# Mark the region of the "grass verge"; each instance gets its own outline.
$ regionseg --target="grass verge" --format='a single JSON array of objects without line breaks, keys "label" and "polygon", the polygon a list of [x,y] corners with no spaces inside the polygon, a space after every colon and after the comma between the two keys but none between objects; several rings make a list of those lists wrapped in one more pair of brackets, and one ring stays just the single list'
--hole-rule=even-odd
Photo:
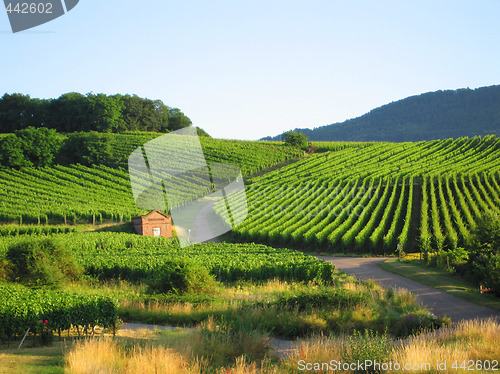
[{"label": "grass verge", "polygon": [[38,348],[23,348],[19,350],[17,348],[13,348],[0,351],[0,373],[19,374],[44,374],[65,373],[64,364],[64,349],[62,344],[55,344],[55,346]]},{"label": "grass verge", "polygon": [[443,291],[464,299],[475,304],[488,307],[496,310],[500,310],[500,299],[494,296],[480,293],[478,289],[458,276],[449,274],[439,269],[429,267],[423,264],[418,260],[413,260],[401,262],[396,259],[393,259],[377,264],[383,269],[390,272],[416,281],[426,285]]}]

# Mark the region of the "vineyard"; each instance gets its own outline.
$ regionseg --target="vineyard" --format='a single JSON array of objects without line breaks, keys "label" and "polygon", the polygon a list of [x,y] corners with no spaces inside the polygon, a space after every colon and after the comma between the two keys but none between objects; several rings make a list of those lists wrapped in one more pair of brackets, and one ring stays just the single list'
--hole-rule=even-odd
[{"label": "vineyard", "polygon": [[[247,190],[248,218],[232,232],[240,240],[295,246],[299,248],[322,248],[332,251],[338,250],[383,253],[393,252],[399,242],[405,250],[421,249],[428,251],[457,248],[468,242],[471,229],[482,212],[489,210],[500,213],[500,139],[493,137],[395,144],[377,143],[364,147],[342,149],[334,153],[318,154],[294,164],[250,180]],[[238,216],[238,210],[232,212],[234,217]]]},{"label": "vineyard", "polygon": [[[116,159],[115,168],[102,165],[91,167],[80,165],[63,166],[59,165],[44,168],[0,169],[0,222],[12,222],[34,224],[62,224],[115,222],[130,221],[131,217],[147,212],[136,206],[131,190],[127,162],[129,154],[144,143],[162,134],[152,133],[113,134],[113,153]],[[239,166],[245,176],[284,161],[302,156],[303,151],[281,144],[261,142],[218,140],[209,138],[200,138],[207,163],[220,162],[234,163]]]},{"label": "vineyard", "polygon": [[[232,232],[238,240],[314,248],[322,248],[332,251],[344,250],[369,251],[380,253],[392,252],[399,242],[407,250],[426,250],[453,249],[466,243],[478,217],[486,210],[500,211],[500,139],[493,136],[410,143],[345,143],[317,144],[331,151],[313,155],[263,175],[247,180],[248,218]],[[44,168],[0,169],[0,222],[6,222],[41,225],[116,222],[130,221],[132,217],[146,212],[137,207],[132,196],[128,172],[122,168],[102,166],[87,167],[80,165],[58,166]],[[207,162],[235,162],[248,174],[288,158],[298,156],[299,151],[273,143],[216,140],[201,139]],[[122,137],[117,154],[124,158],[127,152],[156,135],[127,134],[115,136]],[[244,213],[237,210],[236,198],[231,218],[236,220]]]},{"label": "vineyard", "polygon": [[[192,261],[208,269],[219,281],[255,280],[264,280],[277,278],[283,280],[327,282],[331,279],[333,269],[332,265],[302,253],[286,249],[277,249],[257,244],[204,243],[181,249],[176,239],[143,237],[134,234],[101,232],[103,233],[73,233],[54,236],[71,252],[76,260],[82,264],[88,274],[104,279],[120,278],[132,281],[139,281],[156,272],[168,261]],[[27,237],[7,237],[0,241],[0,257],[5,253],[9,245]]]},{"label": "vineyard", "polygon": [[115,324],[117,317],[117,302],[110,298],[92,295],[88,296],[72,295],[67,293],[42,289],[35,290],[16,284],[0,284],[0,292],[2,299],[0,306],[0,341],[8,340],[14,336],[24,334],[27,329],[39,334],[44,330],[60,333],[74,327],[93,331],[94,326],[110,327]]},{"label": "vineyard", "polygon": [[[302,253],[286,249],[277,249],[257,244],[202,243],[183,250],[175,239],[144,237],[133,234],[103,232],[65,233],[36,232],[32,234],[0,236],[0,259],[4,257],[9,247],[18,243],[38,239],[41,235],[62,244],[76,261],[81,264],[86,275],[102,280],[120,279],[139,284],[161,276],[164,267],[172,264],[187,263],[207,269],[217,281],[227,282],[244,281],[255,282],[273,280],[322,284],[330,284],[333,279],[333,265]],[[118,303],[113,298],[89,294],[80,295],[46,288],[31,289],[20,284],[0,282],[0,290],[2,297],[0,304],[0,341],[10,341],[13,337],[23,335],[27,330],[36,335],[58,333],[71,329],[86,333],[93,332],[95,327],[114,327],[118,316]]]},{"label": "vineyard", "polygon": [[131,190],[130,183],[127,172],[102,166],[92,168],[80,165],[67,166],[57,166],[37,169],[33,168],[26,168],[21,170],[9,169],[0,169],[0,221],[7,222],[16,221],[20,223],[44,224],[63,223],[70,224],[94,222],[130,220],[132,216],[144,213],[135,205]]},{"label": "vineyard", "polygon": [[[220,162],[234,163],[239,166],[244,176],[253,174],[266,168],[289,159],[298,158],[304,155],[302,150],[276,142],[266,142],[246,141],[219,139],[214,139],[206,137],[199,137],[200,141],[207,163]],[[136,148],[140,147],[149,141],[163,135],[159,133],[130,132],[122,134],[114,134],[112,144],[113,150],[113,154],[116,159],[116,166],[126,169],[128,168],[127,160],[130,155]]]}]

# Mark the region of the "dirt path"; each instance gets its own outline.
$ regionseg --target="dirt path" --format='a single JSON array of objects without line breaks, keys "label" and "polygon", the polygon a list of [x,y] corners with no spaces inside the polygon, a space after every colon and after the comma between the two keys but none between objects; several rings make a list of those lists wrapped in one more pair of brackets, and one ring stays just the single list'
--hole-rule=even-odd
[{"label": "dirt path", "polygon": [[496,318],[500,321],[500,312],[494,310],[486,307],[474,304],[462,299],[404,277],[390,273],[380,268],[377,264],[389,258],[358,258],[317,256],[319,258],[334,264],[336,268],[356,277],[361,280],[373,279],[386,288],[404,288],[410,291],[416,295],[418,301],[429,308],[436,315],[450,317],[454,322],[462,320],[469,320],[477,318],[485,319],[491,317]]}]

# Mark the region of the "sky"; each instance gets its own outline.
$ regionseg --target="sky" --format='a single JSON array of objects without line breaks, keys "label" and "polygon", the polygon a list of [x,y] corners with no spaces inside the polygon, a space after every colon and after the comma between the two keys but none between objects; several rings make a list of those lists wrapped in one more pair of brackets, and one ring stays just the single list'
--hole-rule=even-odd
[{"label": "sky", "polygon": [[323,0],[263,0],[196,1],[192,0],[81,0],[74,9],[49,23],[18,33],[12,33],[6,12],[0,9],[0,94],[17,92],[40,98],[56,98],[67,92],[121,94],[132,94],[162,101],[168,106],[180,108],[193,122],[214,137],[253,140],[295,128],[313,128],[357,117],[379,106],[410,96],[437,90],[479,87],[500,84],[500,31],[498,24],[500,0]]}]

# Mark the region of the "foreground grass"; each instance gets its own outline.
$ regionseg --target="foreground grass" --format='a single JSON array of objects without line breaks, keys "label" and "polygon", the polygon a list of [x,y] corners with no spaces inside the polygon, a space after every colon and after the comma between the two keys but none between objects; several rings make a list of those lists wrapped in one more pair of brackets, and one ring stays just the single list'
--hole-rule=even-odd
[{"label": "foreground grass", "polygon": [[[80,343],[65,356],[65,363],[70,373],[88,373],[91,368],[94,372],[141,373],[151,372],[175,374],[179,373],[186,374],[216,373],[249,374],[321,373],[332,372],[329,366],[332,360],[344,362],[354,362],[368,360],[376,360],[380,363],[389,362],[413,365],[407,370],[379,370],[383,373],[437,373],[436,362],[442,363],[446,360],[448,366],[446,372],[464,373],[470,371],[460,369],[461,362],[470,360],[493,363],[500,355],[500,348],[497,343],[500,338],[500,326],[494,321],[468,321],[460,324],[456,327],[430,336],[412,338],[402,344],[395,344],[384,336],[374,335],[367,332],[353,336],[320,337],[298,343],[298,347],[289,357],[277,358],[266,342],[265,336],[254,335],[254,339],[246,342],[245,349],[241,351],[244,336],[232,336],[228,334],[224,336],[206,334],[207,330],[200,330],[181,337],[174,334],[160,334],[149,344],[135,344],[129,340],[129,347],[125,347],[123,341],[101,340],[91,340]],[[310,370],[304,370],[305,363],[316,363],[323,365],[315,369],[313,365]],[[456,361],[458,370],[453,370],[452,366]],[[351,370],[340,370],[345,373],[356,372]],[[476,369],[477,373],[490,372]],[[216,333],[212,326],[212,333]]]},{"label": "foreground grass", "polygon": [[[484,321],[473,321],[461,322],[453,328],[447,328],[434,334],[419,336],[408,339],[400,344],[396,343],[387,350],[387,344],[379,338],[351,339],[347,337],[321,337],[301,343],[300,350],[294,353],[288,360],[283,363],[287,368],[286,372],[296,374],[305,372],[298,369],[299,359],[308,362],[329,363],[331,359],[339,360],[343,358],[343,362],[353,362],[358,359],[362,361],[366,359],[381,362],[400,363],[402,370],[381,370],[382,373],[471,373],[470,369],[459,367],[465,359],[466,368],[469,360],[483,363],[487,361],[494,364],[495,359],[498,371],[500,348],[498,342],[500,338],[500,325],[492,320]],[[437,362],[443,363],[446,359],[447,365],[447,370],[439,370],[435,367]],[[479,370],[474,368],[473,373],[491,373],[491,370]],[[412,366],[406,371],[404,367],[405,363]],[[456,361],[458,370],[451,368]],[[317,373],[321,370],[313,370],[309,373]],[[351,373],[354,371],[348,370],[340,372]],[[324,369],[323,373],[332,372]]]},{"label": "foreground grass", "polygon": [[419,282],[429,286],[443,291],[464,299],[475,304],[488,307],[496,310],[500,310],[500,299],[491,295],[481,294],[478,289],[458,276],[449,274],[442,270],[424,265],[418,260],[413,260],[401,262],[396,259],[392,259],[378,264],[383,269],[393,273]]},{"label": "foreground grass", "polygon": [[42,348],[23,348],[19,350],[16,348],[0,350],[0,373],[19,374],[41,374],[64,373],[64,348],[62,344],[55,344],[54,346]]},{"label": "foreground grass", "polygon": [[[458,365],[469,360],[494,363],[500,356],[500,325],[492,320],[463,322],[435,333],[412,337],[401,342],[391,340],[384,336],[365,332],[355,335],[319,336],[296,342],[295,347],[289,355],[281,358],[271,346],[268,336],[252,331],[241,331],[237,333],[221,329],[212,320],[191,332],[182,330],[165,332],[146,330],[120,330],[114,338],[108,335],[103,338],[82,339],[70,344],[56,342],[52,347],[0,350],[0,373],[115,373],[119,374],[137,373],[199,374],[203,373],[228,374],[271,374],[328,373],[333,371],[326,369],[301,370],[305,363],[331,364],[331,360],[346,362],[367,359],[404,364],[408,363],[417,365],[418,369],[396,371],[392,370],[381,370],[382,373],[430,373],[443,372],[464,373],[471,372],[466,369],[453,370],[451,366],[457,361]],[[447,370],[436,370],[436,362],[447,362]],[[475,373],[488,373],[492,371],[475,369]],[[343,374],[355,371],[342,370]]]}]

